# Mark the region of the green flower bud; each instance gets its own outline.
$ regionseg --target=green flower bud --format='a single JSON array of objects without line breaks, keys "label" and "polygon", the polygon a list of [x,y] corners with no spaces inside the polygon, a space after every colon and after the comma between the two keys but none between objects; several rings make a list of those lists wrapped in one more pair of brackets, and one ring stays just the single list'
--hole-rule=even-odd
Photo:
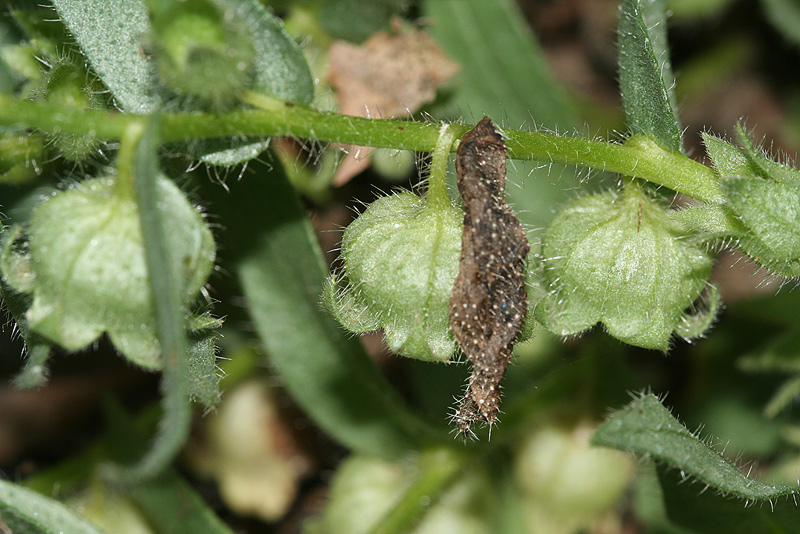
[{"label": "green flower bud", "polygon": [[153,24],[153,49],[159,74],[168,87],[180,95],[196,96],[211,103],[216,108],[233,101],[237,95],[251,80],[251,70],[254,53],[253,46],[245,27],[239,27],[245,22],[236,17],[226,16],[222,5],[208,0],[193,0],[154,5],[152,10]]},{"label": "green flower bud", "polygon": [[450,204],[429,208],[425,200],[407,191],[375,200],[366,211],[346,228],[342,242],[343,271],[329,278],[323,296],[324,304],[344,327],[353,333],[365,333],[383,328],[387,343],[392,350],[405,356],[430,361],[443,361],[449,359],[457,348],[449,324],[449,301],[459,268],[464,212]]},{"label": "green flower bud", "polygon": [[[114,178],[105,177],[85,181],[46,200],[34,210],[28,229],[27,255],[6,245],[4,254],[17,254],[17,260],[4,259],[5,278],[16,290],[32,294],[32,302],[25,315],[28,327],[34,332],[70,350],[82,349],[106,332],[118,350],[135,363],[150,368],[161,367],[159,344],[156,335],[156,318],[150,293],[143,241],[136,200],[119,192]],[[180,281],[184,303],[188,304],[195,299],[211,272],[215,255],[214,239],[204,220],[170,179],[159,177],[157,184],[160,206],[168,222],[169,233],[164,236],[170,252],[175,278]]]},{"label": "green flower bud", "polygon": [[722,208],[730,221],[722,236],[734,238],[741,249],[756,262],[783,276],[800,276],[800,171],[771,160],[753,146],[742,127],[738,126],[736,132],[741,149],[713,136],[705,134],[704,141],[715,168],[718,173],[727,202]]},{"label": "green flower bud", "polygon": [[546,231],[542,249],[544,260],[543,276],[547,286],[547,293],[536,306],[536,317],[557,335],[575,335],[602,321],[610,335],[629,344],[651,349],[666,350],[673,332],[688,338],[700,335],[713,319],[717,301],[716,292],[712,287],[712,309],[703,314],[692,315],[687,312],[706,287],[712,264],[711,253],[689,240],[685,227],[667,217],[664,210],[636,184],[632,182],[619,197],[614,191],[574,199],[558,213]]}]

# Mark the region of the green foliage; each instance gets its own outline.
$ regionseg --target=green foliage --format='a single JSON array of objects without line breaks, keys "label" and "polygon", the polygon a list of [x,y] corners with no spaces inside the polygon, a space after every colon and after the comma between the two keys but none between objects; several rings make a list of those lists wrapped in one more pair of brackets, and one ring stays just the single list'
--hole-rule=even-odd
[{"label": "green foliage", "polygon": [[[210,411],[223,401],[218,350],[240,381],[266,362],[288,397],[328,439],[354,453],[333,475],[329,503],[307,532],[580,532],[632,520],[655,532],[795,532],[794,487],[760,482],[683,426],[653,395],[642,395],[594,429],[609,406],[619,408],[626,390],[677,385],[686,418],[708,418],[716,433],[747,431],[746,455],[791,462],[798,458],[790,409],[800,389],[796,301],[772,298],[748,311],[734,303],[710,340],[681,350],[672,371],[655,355],[625,345],[666,352],[680,337],[690,341],[706,334],[722,306],[711,276],[714,250],[732,245],[779,277],[800,277],[800,171],[767,156],[738,126],[733,143],[707,133],[702,135],[712,167],[687,158],[677,112],[664,1],[622,0],[618,34],[620,91],[629,135],[622,143],[556,133],[581,126],[573,97],[549,72],[548,61],[513,0],[423,0],[418,8],[442,48],[462,64],[459,76],[423,111],[435,120],[417,121],[343,116],[314,98],[327,48],[335,37],[360,43],[407,11],[406,1],[329,0],[275,3],[295,35],[258,0],[148,1],[53,0],[56,13],[23,5],[0,23],[0,179],[9,225],[2,233],[0,294],[26,345],[26,358],[13,383],[21,388],[41,388],[48,381],[51,345],[67,352],[95,351],[104,335],[127,360],[161,376],[162,403],[146,433],[133,432],[123,413],[111,413],[108,433],[98,442],[27,482],[49,495],[63,483],[65,493],[129,507],[156,532],[231,532],[171,465],[187,441],[193,421],[192,400]],[[503,388],[508,409],[488,439],[467,445],[449,438],[444,408],[466,374],[455,366],[433,366],[460,357],[449,324],[449,305],[461,253],[464,209],[447,186],[450,157],[471,123],[469,113],[492,115],[500,125],[510,159],[508,201],[526,222],[546,229],[529,231],[533,249],[527,260],[528,321],[520,343],[540,324],[539,334],[517,348]],[[275,144],[285,165],[327,143],[433,153],[424,193],[399,191],[375,200],[345,229],[331,275],[311,221],[327,213],[321,203],[337,197],[327,186],[306,203],[267,146],[273,136],[302,141]],[[14,484],[0,482],[0,530],[98,532],[57,503]],[[381,332],[390,351],[416,360],[393,359],[383,373],[352,334]],[[694,198],[691,207],[671,208],[645,182]],[[298,430],[276,419],[268,439],[280,441]],[[634,474],[630,457],[588,445],[592,443],[646,457]],[[607,333],[559,344],[559,340],[584,333],[601,322]],[[593,169],[584,185],[567,165]],[[620,174],[618,189],[597,184],[610,173]],[[627,484],[635,484],[635,503],[623,510]],[[291,462],[302,465],[304,452],[286,446]],[[705,495],[677,475],[712,488]],[[507,372],[486,364],[477,376]],[[362,194],[358,180],[340,195]],[[226,181],[219,173],[231,171],[240,179]],[[519,130],[532,120],[541,131]]]},{"label": "green foliage", "polygon": [[645,136],[655,140],[664,148],[674,151],[684,150],[677,118],[673,76],[666,40],[666,19],[663,0],[646,1],[640,0],[623,0],[618,31],[619,73],[621,94],[631,134]]},{"label": "green foliage", "polygon": [[687,209],[676,217],[722,239],[733,239],[742,250],[756,262],[783,276],[800,276],[800,173],[790,166],[771,160],[753,146],[743,128],[738,125],[736,133],[740,148],[712,135],[704,134],[703,138],[715,169],[719,176],[726,202],[721,205],[703,206]]},{"label": "green foliage", "polygon": [[101,0],[78,1],[70,0],[55,0],[53,4],[62,20],[93,68],[107,86],[122,109],[130,113],[147,113],[155,111],[159,105],[157,79],[146,56],[141,53],[141,40],[149,31],[149,17],[145,4],[140,0],[123,0],[109,4]]},{"label": "green foliage", "polygon": [[254,53],[252,42],[240,37],[247,29],[240,18],[225,18],[223,8],[209,1],[198,0],[190,3],[153,3],[152,16],[153,33],[151,37],[156,57],[155,62],[160,76],[168,87],[180,95],[192,95],[210,103],[213,109],[222,109],[227,102],[234,101],[237,95],[248,84]]},{"label": "green foliage", "polygon": [[256,331],[270,356],[270,363],[281,376],[294,399],[325,431],[350,449],[370,454],[390,457],[421,448],[427,443],[444,440],[446,436],[409,409],[394,389],[389,386],[355,339],[350,339],[319,305],[327,270],[318,244],[312,234],[311,224],[281,169],[276,166],[270,171],[260,170],[265,176],[248,175],[248,179],[230,185],[230,194],[216,197],[214,210],[226,223],[226,230],[220,241],[236,271]]},{"label": "green foliage", "polygon": [[719,452],[693,434],[674,418],[654,395],[648,394],[642,396],[608,418],[596,431],[593,438],[594,444],[649,456],[672,467],[725,494],[749,501],[770,500],[798,493],[798,488],[766,484],[749,478]]},{"label": "green foliage", "polygon": [[55,534],[65,532],[77,534],[102,534],[98,529],[59,502],[45,497],[36,492],[12,483],[0,480],[0,515],[3,527],[11,532],[26,532],[34,534]]},{"label": "green foliage", "polygon": [[[441,117],[448,119],[472,112],[475,123],[482,114],[495,118],[497,123],[514,128],[527,124],[533,129],[537,128],[568,132],[580,125],[574,106],[567,97],[565,88],[553,77],[546,57],[524,21],[517,5],[511,0],[497,0],[490,2],[479,0],[442,1],[428,0],[422,3],[425,18],[436,22],[432,27],[432,33],[448,54],[461,63],[462,70],[453,83],[454,88]],[[508,168],[509,182],[525,184],[525,188],[508,188],[509,202],[515,206],[523,223],[543,225],[552,217],[552,207],[570,198],[569,190],[579,185],[578,177],[564,166],[556,164],[543,167],[533,163],[518,161]],[[551,159],[544,150],[533,160],[551,163]]]}]

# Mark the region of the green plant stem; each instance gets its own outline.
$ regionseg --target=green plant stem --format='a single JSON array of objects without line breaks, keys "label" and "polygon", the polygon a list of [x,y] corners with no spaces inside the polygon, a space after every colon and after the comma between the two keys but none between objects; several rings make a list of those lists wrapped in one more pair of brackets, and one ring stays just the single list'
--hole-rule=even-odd
[{"label": "green plant stem", "polygon": [[452,125],[442,125],[440,129],[440,135],[433,152],[428,182],[427,201],[428,209],[441,210],[443,206],[449,205],[450,201],[447,189],[447,167],[450,154],[456,137]]},{"label": "green plant stem", "polygon": [[[441,124],[387,119],[371,119],[321,111],[261,95],[249,94],[246,101],[260,109],[217,114],[196,113],[163,115],[159,134],[163,143],[218,137],[241,136],[276,136],[304,138],[319,141],[419,151],[432,151],[439,139]],[[621,145],[603,141],[538,132],[504,130],[510,158],[579,165],[642,179],[664,186],[702,201],[716,202],[723,198],[713,170],[678,153],[665,150],[649,139],[634,136]],[[61,132],[81,134],[90,133],[105,139],[119,139],[131,121],[140,120],[139,116],[99,111],[67,109],[47,103],[22,100],[6,95],[0,95],[0,124],[17,127],[32,127],[56,133]],[[459,137],[471,129],[470,125],[452,124],[453,135]]]},{"label": "green plant stem", "polygon": [[117,173],[115,185],[115,191],[119,198],[123,198],[135,200],[136,196],[134,186],[134,156],[139,142],[144,134],[147,125],[143,120],[130,122],[121,139],[119,150],[117,156]]},{"label": "green plant stem", "polygon": [[419,464],[420,474],[403,495],[400,500],[377,525],[370,534],[398,534],[408,532],[420,520],[424,513],[444,491],[464,467],[466,460],[471,457],[455,448],[439,448],[434,450],[425,452],[420,459]]}]

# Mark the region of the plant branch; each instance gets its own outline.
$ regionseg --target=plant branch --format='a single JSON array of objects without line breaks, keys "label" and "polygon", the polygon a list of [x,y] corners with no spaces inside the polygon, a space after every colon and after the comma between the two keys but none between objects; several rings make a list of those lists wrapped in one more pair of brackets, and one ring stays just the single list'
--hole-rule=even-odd
[{"label": "plant branch", "polygon": [[[387,119],[372,119],[325,112],[258,94],[247,94],[246,101],[259,109],[238,111],[222,114],[196,113],[163,115],[160,135],[163,143],[218,137],[276,136],[304,138],[319,141],[419,151],[432,151],[439,139],[441,125],[434,123]],[[530,132],[507,129],[505,133],[510,158],[579,165],[639,178],[664,186],[702,201],[717,202],[723,198],[713,170],[678,153],[663,149],[653,141],[639,136],[632,137],[623,145],[603,141],[539,132]],[[67,109],[46,103],[23,100],[0,94],[0,125],[38,128],[46,131],[82,134],[89,133],[105,139],[120,138],[131,121],[139,120],[138,116],[102,111]],[[459,137],[470,129],[470,125],[452,124],[452,134]]]}]

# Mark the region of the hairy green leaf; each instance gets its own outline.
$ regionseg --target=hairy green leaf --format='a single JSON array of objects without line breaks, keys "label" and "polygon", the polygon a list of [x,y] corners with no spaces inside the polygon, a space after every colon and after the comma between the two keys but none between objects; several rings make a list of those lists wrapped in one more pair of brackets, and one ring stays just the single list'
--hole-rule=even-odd
[{"label": "hairy green leaf", "polygon": [[143,40],[150,28],[147,9],[141,0],[117,0],[110,2],[103,0],[52,0],[57,12],[85,54],[94,70],[109,88],[123,110],[130,113],[150,113],[158,107],[157,84],[154,69],[142,49]]},{"label": "hairy green leaf", "polygon": [[662,466],[657,468],[658,479],[662,488],[664,510],[671,524],[681,529],[681,533],[712,534],[753,533],[791,534],[800,533],[800,524],[797,520],[799,512],[795,501],[791,498],[769,498],[769,503],[732,499],[713,491],[704,491],[701,485],[688,483],[679,472]]},{"label": "hairy green leaf", "polygon": [[592,439],[593,445],[605,446],[651,457],[724,494],[751,502],[771,500],[800,493],[799,488],[766,484],[748,477],[719,452],[693,434],[675,418],[671,414],[653,394],[642,396],[614,414],[598,428]]},{"label": "hairy green leaf", "polygon": [[[124,111],[132,113],[150,113],[160,105],[160,84],[153,63],[144,52],[143,46],[151,28],[145,4],[140,0],[121,0],[110,2],[99,0],[55,0],[54,4],[60,16],[95,70],[109,88]],[[304,104],[310,103],[314,95],[313,80],[300,48],[284,28],[281,21],[255,0],[219,0],[220,5],[244,22],[249,34],[242,37],[251,39],[255,53],[252,68],[254,74],[252,85],[254,90]]]},{"label": "hairy green leaf", "polygon": [[619,72],[621,94],[629,128],[634,135],[643,135],[655,140],[665,148],[674,151],[684,151],[676,109],[676,104],[673,87],[674,83],[666,40],[666,19],[663,0],[623,0],[618,31]]},{"label": "hairy green leaf", "polygon": [[31,490],[6,481],[0,480],[0,531],[13,533],[40,534],[59,534],[63,533],[78,534],[99,534],[102,532],[85,520],[80,517],[60,503]]},{"label": "hairy green leaf", "polygon": [[161,352],[163,368],[164,418],[159,428],[159,432],[149,451],[135,465],[117,470],[113,473],[120,482],[131,484],[154,478],[165,469],[182,447],[188,435],[192,412],[188,397],[187,364],[188,341],[184,325],[184,311],[181,285],[172,266],[174,262],[165,236],[169,233],[164,214],[159,206],[156,183],[159,176],[157,152],[157,116],[149,121],[147,128],[138,139],[126,140],[136,142],[133,176],[137,199],[147,267],[149,287],[153,300],[157,322],[157,336]]},{"label": "hairy green leaf", "polygon": [[442,439],[449,441],[443,429],[440,434],[408,409],[405,403],[380,374],[356,339],[345,333],[322,308],[320,300],[327,269],[309,221],[277,161],[271,161],[272,171],[258,166],[258,177],[250,173],[257,166],[251,165],[245,178],[229,185],[230,195],[220,195],[221,188],[208,191],[207,198],[216,197],[210,207],[225,223],[225,231],[221,238],[222,269],[237,273],[255,329],[266,349],[270,361],[292,396],[320,427],[345,446],[361,452],[391,456]]}]

